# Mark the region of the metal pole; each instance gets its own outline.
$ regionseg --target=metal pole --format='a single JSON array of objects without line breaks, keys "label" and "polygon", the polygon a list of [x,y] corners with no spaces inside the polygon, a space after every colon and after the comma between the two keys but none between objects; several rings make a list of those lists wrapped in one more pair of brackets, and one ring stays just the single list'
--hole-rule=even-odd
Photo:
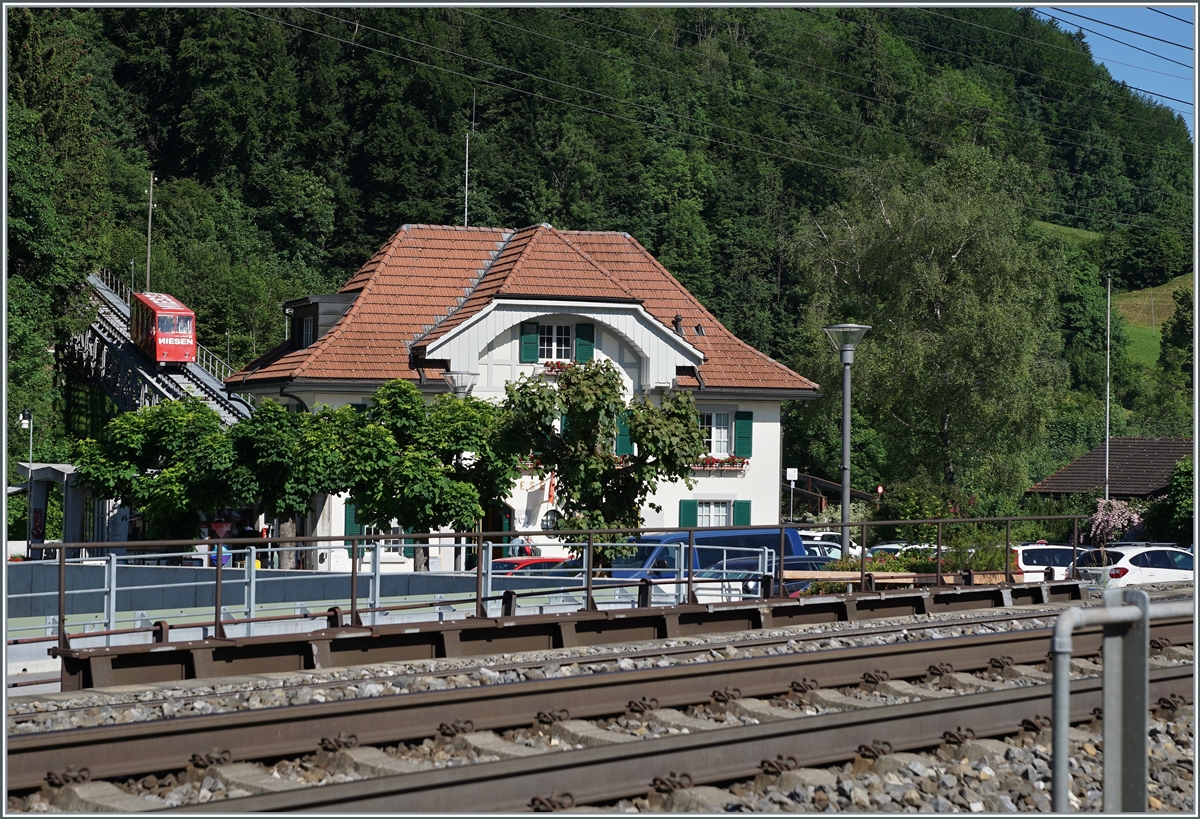
[{"label": "metal pole", "polygon": [[1012,584],[1013,580],[1011,562],[1012,555],[1011,536],[1011,521],[1006,520],[1006,540],[1005,565],[1006,583]]},{"label": "metal pole", "polygon": [[[117,576],[116,555],[111,553],[107,557],[107,562],[105,627],[106,631],[112,631],[116,629],[117,585]],[[105,640],[106,647],[111,645],[111,635],[106,635]]]},{"label": "metal pole", "polygon": [[695,551],[695,528],[689,528],[688,533],[688,543],[687,586],[687,603],[693,603],[697,601],[694,591],[694,574],[692,570],[692,557]]},{"label": "metal pole", "polygon": [[1110,434],[1110,404],[1111,400],[1110,377],[1111,329],[1111,272],[1107,282],[1106,338],[1106,390],[1105,413],[1105,466],[1104,497],[1105,501],[1109,500],[1109,456]]},{"label": "metal pole", "polygon": [[214,630],[213,634],[214,638],[223,639],[225,636],[221,619],[222,585],[223,544],[219,541],[214,545],[215,553],[216,577],[215,586],[215,609]]},{"label": "metal pole", "polygon": [[[33,414],[31,409],[27,409],[29,434],[29,465],[26,486],[27,510],[27,526],[26,555],[30,557],[31,551],[33,505],[33,481],[32,477],[33,467]],[[40,558],[43,553],[39,553]]]},{"label": "metal pole", "polygon": [[150,275],[152,223],[152,216],[154,207],[153,200],[153,186],[155,178],[151,171],[148,192],[149,196],[147,238],[146,286],[146,292],[150,292]]},{"label": "metal pole", "polygon": [[130,296],[132,296],[135,291],[135,265],[134,260],[131,260],[131,283]]},{"label": "metal pole", "polygon": [[[371,624],[376,626],[377,622],[378,612],[374,610],[379,608],[381,604],[381,592],[380,588],[381,576],[381,560],[382,544],[376,543],[375,547],[372,552],[372,576],[370,605],[373,610],[371,615]],[[457,555],[457,556],[461,564],[461,555]]]},{"label": "metal pole", "polygon": [[1125,625],[1105,625],[1103,643],[1103,733],[1105,753],[1103,763],[1103,810],[1107,813],[1148,811],[1147,769],[1149,720],[1149,597],[1145,591],[1133,589],[1112,589],[1105,592],[1105,606],[1113,608],[1138,608],[1142,617]]},{"label": "metal pole", "polygon": [[937,525],[936,546],[937,551],[936,562],[936,570],[937,574],[936,585],[942,586],[942,525],[940,521]]},{"label": "metal pole", "polygon": [[[781,598],[787,596],[785,591],[783,570],[784,572],[786,530],[781,526],[779,543],[778,548],[778,556],[775,576],[776,582],[777,596]],[[797,535],[801,535],[798,530]]]},{"label": "metal pole", "polygon": [[593,581],[592,574],[593,558],[594,534],[589,532],[588,536],[587,549],[584,562],[585,576],[585,608],[591,609],[596,608],[593,597]]},{"label": "metal pole", "polygon": [[[245,598],[247,602],[247,618],[255,618],[256,608],[257,551],[254,546],[249,546],[246,561],[246,587]],[[254,623],[249,621],[246,625],[246,636],[253,636]]]},{"label": "metal pole", "polygon": [[357,539],[352,537],[351,556],[351,580],[350,587],[351,597],[350,601],[351,607],[350,615],[351,613],[350,624],[356,626],[361,624],[357,612],[357,589],[359,552]]},{"label": "metal pole", "polygon": [[484,580],[483,573],[484,569],[483,564],[484,559],[483,550],[483,542],[482,535],[478,533],[476,544],[477,556],[476,579],[476,616],[480,618],[487,618],[487,613],[486,604],[484,600]]},{"label": "metal pole", "polygon": [[849,530],[847,525],[850,521],[850,477],[851,379],[850,366],[853,359],[853,351],[842,351],[843,373],[843,407],[842,430],[841,504],[841,531],[844,551],[849,549]]},{"label": "metal pole", "polygon": [[1075,518],[1073,521],[1072,548],[1072,571],[1075,576],[1068,579],[1076,579],[1080,576],[1076,566],[1078,554],[1079,531],[1079,519]]},{"label": "metal pole", "polygon": [[66,549],[60,544],[58,551],[59,560],[58,573],[58,644],[60,649],[69,649],[69,644],[65,627],[66,614],[65,609]]}]

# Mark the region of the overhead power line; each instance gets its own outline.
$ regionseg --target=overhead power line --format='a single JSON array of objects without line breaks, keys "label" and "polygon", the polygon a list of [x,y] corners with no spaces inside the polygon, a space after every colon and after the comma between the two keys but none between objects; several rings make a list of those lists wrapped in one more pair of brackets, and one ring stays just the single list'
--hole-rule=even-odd
[{"label": "overhead power line", "polygon": [[[769,76],[800,83],[873,102],[892,105],[905,110],[966,123],[971,120],[902,103],[894,103],[846,89],[840,89],[809,80],[801,76],[784,75],[768,71],[760,66],[756,69]],[[741,46],[721,37],[715,36],[708,39],[744,48],[751,54],[764,56],[780,62],[818,70],[831,75],[856,80],[860,78],[850,74],[792,58],[780,56],[762,50]],[[548,13],[632,38],[649,41],[661,47],[684,53],[685,49],[677,45],[663,43],[585,19],[548,9]],[[1072,133],[1091,135],[1088,130],[1047,122],[1012,112],[983,109],[1001,116]],[[1102,111],[1083,104],[1029,92],[1032,96],[1051,102],[1059,103],[1110,116],[1111,111]],[[664,27],[686,35],[693,33],[668,23],[650,20],[630,11],[615,10],[638,21]],[[788,26],[793,31],[829,42],[862,48],[846,41]],[[1041,136],[1048,141],[1062,145],[1090,148],[1087,144],[1047,135]],[[923,97],[920,91],[884,81],[879,86]],[[1153,149],[1161,147],[1153,144],[1111,137],[1116,144],[1143,146]],[[1028,137],[1028,132],[989,122],[989,126],[997,130]],[[1125,157],[1155,160],[1155,156],[1117,149]],[[709,54],[701,54],[702,59],[733,65],[727,58],[719,58]],[[1159,125],[1147,120],[1120,114],[1126,120]],[[1190,162],[1166,160],[1168,164],[1190,167]],[[863,50],[891,59],[892,55],[872,49]],[[923,68],[919,61],[897,58]]]},{"label": "overhead power line", "polygon": [[[1043,16],[1064,24],[1117,43],[1162,60],[1187,68],[1193,68],[1190,65],[1125,42],[1069,21],[1044,12],[1036,12]],[[1161,97],[1186,104],[1191,104],[1186,101],[1164,95],[1156,95]]]},{"label": "overhead power line", "polygon": [[[846,169],[755,148],[665,126],[657,123],[594,108],[492,80],[486,79],[405,55],[367,45],[363,42],[333,35],[244,8],[238,8],[245,14],[267,20],[295,30],[432,69],[478,83],[515,92],[597,115],[706,141],[711,144],[832,171],[840,172]],[[1178,226],[1173,222],[1166,222],[1153,217],[1095,208],[1078,207],[1075,213],[1044,206],[1036,206],[1041,213],[1061,215],[1114,226],[1157,231],[1163,228],[1117,221],[1113,219],[1088,216],[1079,211],[1090,211],[1135,219],[1143,219]],[[456,53],[399,35],[363,26],[358,22],[359,30],[368,30],[400,40],[463,57]],[[1049,197],[1017,193],[1017,197],[1033,208],[1032,201],[1051,203],[1057,200]],[[318,10],[305,9],[347,26],[355,25],[356,21],[340,18]],[[852,162],[862,162],[862,158],[856,158],[830,152],[823,152]],[[586,89],[564,83],[553,83],[574,90],[595,94]],[[501,66],[496,67],[536,79],[541,78]],[[665,110],[639,105],[660,114],[670,114]]]},{"label": "overhead power line", "polygon": [[1052,10],[1062,14],[1066,14],[1129,33],[1159,42],[1181,48],[1189,52],[1193,51],[1192,47],[1161,38],[1101,20],[1098,20],[1069,10],[1051,7]]},{"label": "overhead power line", "polygon": [[[1011,32],[1002,31],[970,20],[942,13],[926,8],[917,9],[926,14],[953,20],[962,24],[1011,37],[1015,39],[1076,56],[1080,56],[1082,52],[1077,48],[1069,48]],[[1143,66],[1102,57],[1093,53],[1094,58],[1102,61],[1107,65],[1119,65],[1176,79],[1192,81],[1193,75],[1179,75],[1164,71],[1147,68]],[[1094,75],[1054,61],[1053,66],[1074,74],[1079,74],[1090,77]],[[1145,93],[1151,93],[1134,88]]]},{"label": "overhead power line", "polygon": [[1193,22],[1188,20],[1184,18],[1178,17],[1167,12],[1156,9],[1151,7],[1149,10],[1182,22],[1188,25],[1193,25]]},{"label": "overhead power line", "polygon": [[[687,77],[679,73],[637,61],[622,55],[621,59],[641,69],[658,72],[667,76],[768,102],[815,117],[892,135],[946,149],[951,144],[924,136],[891,129],[785,102],[777,97],[767,97],[741,88],[734,90],[725,85],[694,77]],[[459,10],[487,22],[597,55],[605,59],[612,59],[614,55],[607,52],[490,17],[466,8]],[[915,111],[970,126],[980,126],[978,121],[910,106],[899,106]],[[1119,186],[1157,195],[1164,195],[1163,191],[1132,184],[1123,184],[1120,180],[1092,179],[1103,185]],[[1056,173],[1079,179],[1085,177],[1084,173],[1018,163],[1031,171]],[[986,127],[1026,137],[1026,132],[987,122]],[[841,89],[817,84],[817,87],[836,93],[850,94]],[[1091,146],[1063,141],[1067,144],[1086,148]],[[771,74],[755,66],[754,71],[767,75]],[[875,98],[854,94],[870,100],[879,101]],[[563,15],[558,15],[570,20],[578,19]],[[1000,113],[984,108],[990,113]]]}]

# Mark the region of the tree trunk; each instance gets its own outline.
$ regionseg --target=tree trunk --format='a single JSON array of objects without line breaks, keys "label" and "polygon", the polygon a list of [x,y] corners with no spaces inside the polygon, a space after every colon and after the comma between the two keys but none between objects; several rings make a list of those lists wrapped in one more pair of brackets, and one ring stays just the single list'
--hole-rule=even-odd
[{"label": "tree trunk", "polygon": [[423,572],[428,571],[428,546],[414,546],[414,571]]},{"label": "tree trunk", "polygon": [[[278,553],[279,555],[279,569],[296,569],[296,553],[294,548],[291,548],[295,545],[290,543],[288,548],[281,548]],[[289,514],[282,519],[280,523],[280,537],[285,538],[291,538],[296,536],[296,523],[294,514]]]}]

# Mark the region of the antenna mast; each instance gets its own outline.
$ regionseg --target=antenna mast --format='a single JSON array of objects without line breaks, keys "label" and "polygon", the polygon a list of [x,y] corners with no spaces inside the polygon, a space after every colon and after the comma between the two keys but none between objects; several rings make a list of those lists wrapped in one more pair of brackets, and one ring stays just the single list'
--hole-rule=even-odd
[{"label": "antenna mast", "polygon": [[468,207],[469,185],[469,146],[470,136],[475,127],[475,91],[473,88],[472,104],[471,129],[467,132],[466,137],[465,169],[464,174],[464,227],[468,226]]},{"label": "antenna mast", "polygon": [[156,179],[151,171],[149,178],[149,188],[145,191],[149,196],[147,233],[147,252],[146,275],[146,292],[150,292],[150,272],[151,250],[152,220],[153,211],[155,207],[153,200],[153,186]]}]

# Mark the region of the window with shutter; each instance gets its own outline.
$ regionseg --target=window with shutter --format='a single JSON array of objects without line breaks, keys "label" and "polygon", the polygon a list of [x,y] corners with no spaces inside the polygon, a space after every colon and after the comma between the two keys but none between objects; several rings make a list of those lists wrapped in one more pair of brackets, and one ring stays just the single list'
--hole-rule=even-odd
[{"label": "window with shutter", "polygon": [[753,447],[753,412],[739,411],[734,414],[734,455],[747,458],[752,457]]},{"label": "window with shutter", "polygon": [[520,330],[520,363],[537,363],[539,355],[539,325],[535,322],[521,323]]},{"label": "window with shutter", "polygon": [[617,417],[617,433],[615,445],[615,454],[618,456],[629,455],[633,455],[633,447],[627,422],[627,415],[623,413]]},{"label": "window with shutter", "polygon": [[592,360],[594,355],[595,333],[595,328],[594,324],[575,324],[575,361],[580,362],[587,362]]},{"label": "window with shutter", "polygon": [[679,526],[685,528],[697,526],[698,501],[685,499],[680,501],[679,512]]},{"label": "window with shutter", "polygon": [[733,526],[746,526],[751,525],[751,500],[737,500],[733,502]]},{"label": "window with shutter", "polygon": [[[344,505],[345,517],[344,535],[349,536],[356,536],[364,534],[362,525],[357,522],[356,505],[348,502]],[[354,544],[348,539],[344,544],[346,547],[350,547]]]}]

